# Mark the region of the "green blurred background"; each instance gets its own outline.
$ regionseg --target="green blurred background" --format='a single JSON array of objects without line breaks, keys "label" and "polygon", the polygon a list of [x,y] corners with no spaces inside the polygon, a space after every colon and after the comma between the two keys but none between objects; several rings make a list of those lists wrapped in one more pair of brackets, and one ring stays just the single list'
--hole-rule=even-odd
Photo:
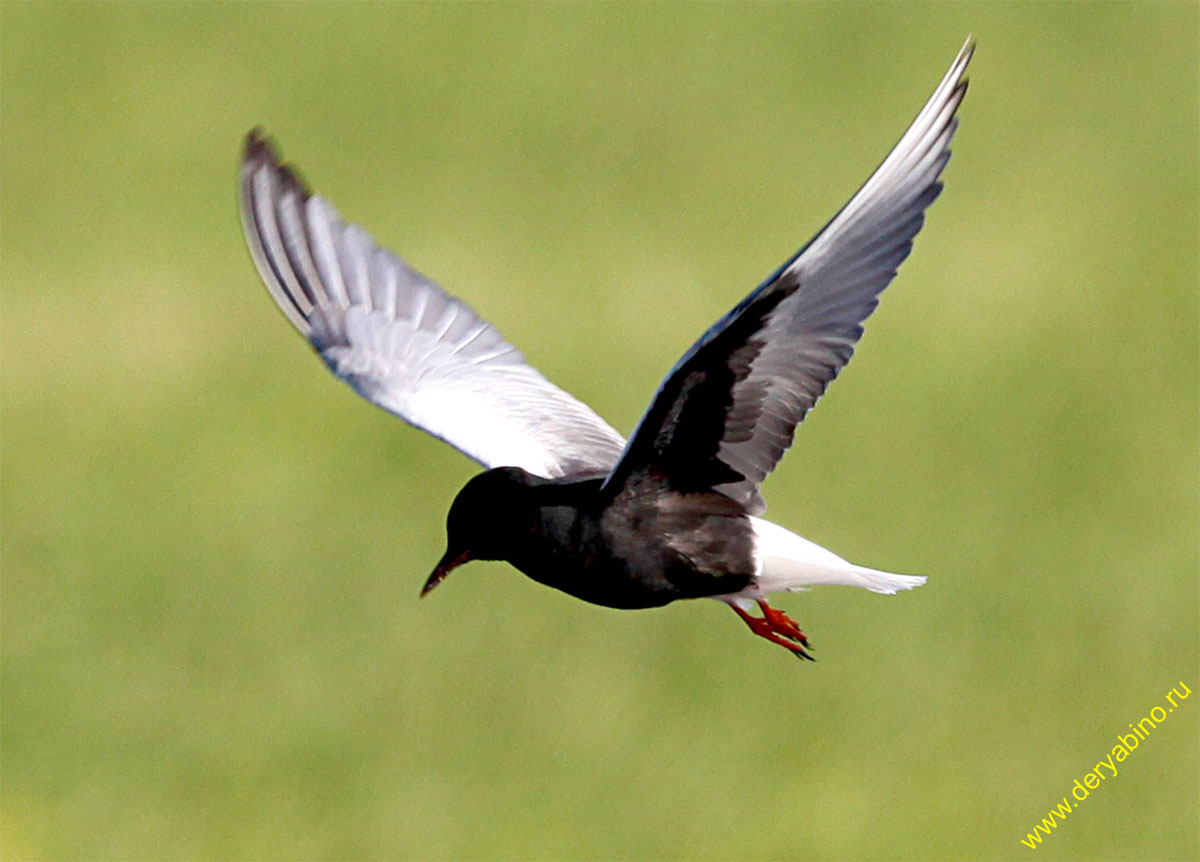
[{"label": "green blurred background", "polygon": [[[1172,685],[1198,690],[1198,8],[1195,4],[741,5],[3,4],[2,48],[3,604],[2,842],[3,858],[945,859],[1198,857],[1198,699],[1188,701],[1035,852],[1019,841]],[[244,250],[234,199],[242,135],[260,123],[340,210],[482,311],[548,375],[628,432],[664,373],[691,340],[809,237],[865,179],[927,97],[969,32],[980,40],[946,188],[855,358],[765,489],[772,518],[862,564],[931,576],[924,589],[890,598],[831,588],[782,600],[817,643],[819,663],[805,666],[750,634],[724,606],[699,601],[639,613],[599,609],[538,586],[501,564],[472,564],[422,603],[417,589],[442,550],[444,510],[475,464],[361,401],[326,373],[272,305]]]}]

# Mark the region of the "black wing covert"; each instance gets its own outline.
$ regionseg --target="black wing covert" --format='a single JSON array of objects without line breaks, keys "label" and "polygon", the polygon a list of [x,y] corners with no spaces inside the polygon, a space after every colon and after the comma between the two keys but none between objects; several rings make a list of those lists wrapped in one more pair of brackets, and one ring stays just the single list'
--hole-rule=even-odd
[{"label": "black wing covert", "polygon": [[685,354],[666,377],[605,484],[606,493],[616,496],[635,477],[653,476],[681,493],[714,489],[742,504],[751,515],[766,510],[758,488],[791,444],[795,429],[851,357],[881,291],[891,282],[923,224],[925,211],[942,190],[939,178],[950,156],[949,144],[957,127],[956,111],[966,92],[965,72],[975,45],[968,40],[922,111],[870,179],[814,238],[709,330]]}]

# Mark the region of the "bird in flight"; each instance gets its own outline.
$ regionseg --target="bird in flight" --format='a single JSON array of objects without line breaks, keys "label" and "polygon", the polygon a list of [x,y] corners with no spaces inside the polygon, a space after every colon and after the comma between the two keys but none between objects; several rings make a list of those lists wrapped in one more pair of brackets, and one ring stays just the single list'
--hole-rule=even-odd
[{"label": "bird in flight", "polygon": [[729,605],[754,633],[806,659],[812,646],[795,621],[768,603],[767,594],[826,585],[858,586],[884,595],[920,586],[926,578],[860,567],[760,516],[766,508],[759,487],[792,442],[794,431],[849,359],[882,290],[891,282],[924,222],[924,212],[939,194],[974,45],[969,39],[922,110],[872,176],[820,232],[699,338],[667,374],[628,441],[583,403],[547,380],[488,322],[339,214],[327,200],[311,192],[257,129],[247,135],[239,183],[242,221],[253,260],[278,306],[331,370],[367,400],[456,447],[487,469],[466,482],[448,510],[446,551],[423,586],[423,596],[469,560],[505,560],[534,580],[598,605],[628,609],[659,607],[678,599],[712,597]]}]

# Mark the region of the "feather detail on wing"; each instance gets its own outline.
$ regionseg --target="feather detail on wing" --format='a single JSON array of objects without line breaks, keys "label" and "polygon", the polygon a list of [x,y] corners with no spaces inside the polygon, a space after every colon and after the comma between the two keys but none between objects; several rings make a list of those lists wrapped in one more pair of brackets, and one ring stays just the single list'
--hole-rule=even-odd
[{"label": "feather detail on wing", "polygon": [[866,320],[912,247],[913,238],[923,225],[925,210],[941,191],[940,175],[950,156],[949,144],[958,124],[955,114],[968,86],[963,76],[974,47],[969,39],[923,109],[878,169],[836,216],[803,248],[709,330],[689,350],[665,378],[604,488],[615,496],[634,474],[656,475],[670,487],[684,492],[714,489],[741,503],[751,515],[766,510],[758,488],[791,444],[795,429],[851,357]]},{"label": "feather detail on wing", "polygon": [[290,167],[281,165],[270,143],[254,130],[247,139],[241,177],[241,208],[245,233],[256,266],[279,307],[335,374],[371,402],[454,446],[486,467],[515,466],[547,478],[606,474],[625,445],[622,437],[587,406],[548,381],[488,322],[374,241],[361,227],[345,223],[331,204],[318,195],[311,195]]}]

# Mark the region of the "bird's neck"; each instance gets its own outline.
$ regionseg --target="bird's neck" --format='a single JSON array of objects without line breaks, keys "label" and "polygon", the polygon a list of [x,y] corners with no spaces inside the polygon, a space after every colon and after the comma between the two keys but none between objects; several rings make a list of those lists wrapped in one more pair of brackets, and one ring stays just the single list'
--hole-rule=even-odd
[{"label": "bird's neck", "polygon": [[527,487],[513,499],[505,517],[508,522],[503,542],[505,553],[503,559],[534,579],[545,583],[566,575],[578,566],[578,554],[571,551],[585,548],[593,540],[597,523],[596,503],[602,479],[571,481],[558,479],[542,481]]}]

